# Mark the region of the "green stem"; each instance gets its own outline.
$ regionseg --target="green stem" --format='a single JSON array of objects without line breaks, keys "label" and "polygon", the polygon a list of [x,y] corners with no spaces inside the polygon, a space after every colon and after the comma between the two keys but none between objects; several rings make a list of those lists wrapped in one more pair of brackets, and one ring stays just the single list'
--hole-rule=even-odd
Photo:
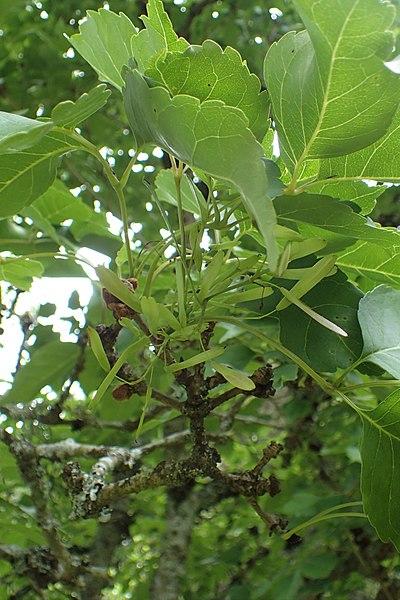
[{"label": "green stem", "polygon": [[352,512],[341,512],[328,514],[324,516],[316,517],[294,528],[282,536],[283,539],[287,540],[293,535],[306,528],[324,521],[337,518],[350,517],[368,518],[364,513]]},{"label": "green stem", "polygon": [[141,150],[142,149],[138,148],[134,156],[132,157],[124,171],[120,179],[120,183],[121,189],[125,188],[132,170],[133,166],[136,164],[137,158]]},{"label": "green stem", "polygon": [[126,204],[123,188],[120,183],[118,186],[113,186],[116,193],[118,197],[120,209],[123,225],[124,236],[124,240],[128,262],[129,268],[129,276],[133,278],[134,272],[134,265],[132,252],[129,237],[129,225]]},{"label": "green stem", "polygon": [[380,387],[393,386],[400,387],[400,380],[388,380],[376,381],[371,381],[350,385],[339,389],[345,394],[350,391],[357,389],[362,389],[374,387]]},{"label": "green stem", "polygon": [[177,166],[174,159],[172,162],[177,197],[178,217],[179,226],[181,237],[181,255],[183,263],[186,265],[186,236],[184,220],[183,211],[182,200],[181,187],[183,172],[183,163],[179,162]]},{"label": "green stem", "polygon": [[334,383],[334,387],[336,387],[337,388],[340,383],[344,380],[346,376],[360,364],[366,360],[366,356],[361,356],[356,362],[352,364],[338,377]]},{"label": "green stem", "polygon": [[109,164],[102,156],[96,147],[90,142],[76,133],[71,133],[70,136],[84,146],[87,151],[100,161],[104,170],[106,176],[111,186],[116,193],[119,201],[120,210],[123,223],[124,237],[124,241],[126,249],[130,277],[133,277],[134,273],[134,266],[129,237],[129,225],[127,213],[125,197],[123,191],[129,177],[133,165],[136,161],[139,151],[135,155],[129,163],[119,181]]},{"label": "green stem", "polygon": [[[342,514],[346,515],[348,513],[336,513],[334,512],[345,508],[349,508],[357,506],[362,506],[362,501],[352,501],[354,502],[345,503],[331,507],[319,513],[310,519],[297,526],[288,532],[282,535],[283,539],[288,539],[292,534],[321,520],[321,517],[325,517],[333,513],[338,514]],[[358,514],[356,513],[350,513],[353,514]]]}]

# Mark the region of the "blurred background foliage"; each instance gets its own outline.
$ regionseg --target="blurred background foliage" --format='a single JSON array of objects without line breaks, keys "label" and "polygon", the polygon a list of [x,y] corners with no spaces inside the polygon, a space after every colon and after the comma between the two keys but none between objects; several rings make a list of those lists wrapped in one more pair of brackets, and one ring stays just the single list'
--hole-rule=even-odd
[{"label": "blurred background foliage", "polygon": [[[208,600],[318,600],[383,600],[400,598],[400,561],[394,547],[380,543],[366,521],[354,518],[327,521],[285,541],[278,535],[271,536],[245,500],[232,498],[204,508],[197,514],[181,598]],[[274,473],[281,483],[282,492],[272,499],[265,499],[265,509],[288,518],[290,529],[333,505],[359,499],[359,456],[357,445],[362,428],[357,416],[344,406],[337,406],[309,381],[298,377],[295,367],[245,334],[236,339],[235,329],[221,326],[217,336],[234,341],[231,366],[251,371],[267,362],[275,362],[275,398],[247,400],[235,421],[234,436],[220,448],[224,461],[241,469],[252,468],[266,444],[272,439],[282,442],[286,448],[274,465]],[[67,347],[52,327],[56,307],[44,296],[40,307],[30,314],[18,314],[18,289],[4,295],[4,317],[17,313],[24,336],[21,364],[30,356],[29,368],[23,369],[12,393],[16,412],[3,412],[1,418],[10,427],[22,430],[34,443],[55,442],[69,437],[88,443],[129,446],[142,408],[141,399],[133,397],[129,403],[115,405],[109,394],[95,417],[108,427],[99,428],[97,422],[83,424],[86,416],[78,401],[93,392],[101,378],[99,367],[85,347],[85,324],[111,323],[96,288],[88,308],[74,291],[69,300],[69,320],[75,340]],[[72,49],[64,34],[74,34],[87,9],[99,9],[99,0],[0,1],[0,109],[30,117],[47,116],[59,101],[74,100],[97,84],[96,74]],[[270,44],[288,31],[302,26],[290,0],[165,0],[165,4],[178,34],[197,44],[208,38],[237,49],[249,64],[250,69],[261,77],[263,59]],[[117,551],[119,561],[112,574],[114,583],[103,594],[103,598],[147,598],[165,526],[165,491],[153,490],[131,499],[129,535]],[[91,156],[76,152],[61,162],[59,177],[97,216],[74,225],[55,224],[58,233],[74,244],[88,247],[113,258],[120,247],[119,237],[107,229],[113,217],[119,217],[118,206],[102,172]],[[2,445],[0,449],[0,536],[2,543],[27,547],[44,542],[34,520],[28,491],[11,456]],[[82,133],[105,152],[117,174],[123,171],[133,147],[120,96],[114,90],[106,108],[83,124]],[[138,248],[160,238],[160,221],[142,179],[152,180],[155,169],[166,164],[166,156],[148,151],[139,162],[126,189],[130,221],[138,225],[135,240]],[[51,500],[64,537],[78,546],[87,547],[96,530],[95,521],[74,522],[69,520],[70,505],[55,468],[48,467]],[[37,225],[25,216],[0,223],[0,251],[24,252],[38,244]],[[50,413],[64,392],[62,387],[82,353],[79,386],[73,387],[63,409],[64,424],[53,426],[50,421],[22,421],[17,414],[30,403],[41,404]],[[0,598],[37,597],[6,561],[0,561]],[[380,199],[372,218],[396,227],[399,221],[399,188],[391,186]],[[140,441],[158,439],[172,414],[150,407],[154,419],[146,419]],[[139,26],[137,16],[145,11],[145,1],[111,0],[102,4],[115,12],[123,11]],[[78,267],[48,263],[45,275],[85,275]],[[75,597],[56,582],[45,598]],[[46,238],[40,249],[56,249],[56,241]],[[209,431],[217,430],[218,414],[209,419]],[[158,389],[168,388],[168,382],[155,374]],[[148,461],[153,466],[163,457],[158,451]],[[165,291],[173,285],[165,274]],[[47,387],[42,387],[43,377],[47,377]],[[375,400],[368,395],[364,405]],[[220,411],[230,410],[229,402]]]}]

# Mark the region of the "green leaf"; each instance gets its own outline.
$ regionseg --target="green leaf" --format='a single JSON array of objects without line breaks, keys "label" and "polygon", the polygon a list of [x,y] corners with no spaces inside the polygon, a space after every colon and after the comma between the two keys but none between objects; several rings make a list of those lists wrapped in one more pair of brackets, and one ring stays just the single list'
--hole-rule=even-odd
[{"label": "green leaf", "polygon": [[96,273],[104,287],[111,293],[136,312],[141,312],[141,303],[137,296],[119,279],[115,273],[103,266],[96,267]]},{"label": "green leaf", "polygon": [[268,194],[268,180],[263,160],[263,150],[247,126],[247,119],[239,109],[225,106],[221,101],[211,100],[200,103],[198,99],[188,96],[177,96],[171,98],[166,90],[160,87],[150,88],[137,70],[127,71],[126,87],[124,93],[126,110],[130,124],[140,147],[146,143],[158,145],[182,161],[230,184],[240,192],[248,209],[254,215],[267,247],[270,267],[275,270],[278,254],[274,230],[276,220],[272,202]]},{"label": "green leaf", "polygon": [[348,0],[296,0],[295,5],[308,31],[299,33],[290,32],[271,46],[266,58],[264,69],[265,79],[269,90],[285,163],[292,170],[307,158],[332,157],[356,151],[373,143],[383,135],[388,128],[398,104],[399,78],[385,66],[384,61],[389,61],[394,45],[393,34],[388,31],[394,19],[395,9],[391,4],[373,0],[355,0],[349,4]]},{"label": "green leaf", "polygon": [[212,362],[211,364],[215,371],[221,374],[232,386],[245,391],[250,391],[255,389],[255,385],[253,381],[248,377],[242,373],[220,363]]},{"label": "green leaf", "polygon": [[387,371],[396,378],[400,379],[400,291],[381,285],[365,295],[360,302],[358,316],[364,341],[363,357],[364,361],[372,362]]},{"label": "green leaf", "polygon": [[23,290],[28,291],[32,283],[33,277],[40,277],[43,272],[43,265],[38,261],[25,258],[13,258],[9,259],[0,257],[0,280],[7,281],[13,286]]},{"label": "green leaf", "polygon": [[[306,193],[323,195],[342,200],[346,200],[356,204],[360,207],[360,214],[365,215],[370,214],[376,205],[376,199],[387,189],[384,185],[370,186],[362,181],[335,181],[334,179],[326,181],[318,181],[313,184],[306,185],[304,189]],[[351,153],[347,158],[351,159]]]},{"label": "green leaf", "polygon": [[183,38],[179,38],[174,31],[172,24],[164,8],[161,0],[149,0],[146,7],[148,16],[142,16],[141,19],[146,27],[131,39],[132,53],[142,73],[149,67],[153,65],[157,56],[162,52],[182,52],[190,45]]},{"label": "green leaf", "polygon": [[108,91],[105,84],[101,84],[88,92],[81,95],[76,102],[70,101],[59,102],[53,109],[51,115],[53,122],[60,126],[68,128],[73,128],[96,112],[106,104],[107,100],[111,93],[109,89]]},{"label": "green leaf", "polygon": [[354,212],[347,204],[328,196],[305,194],[301,194],[294,196],[283,196],[273,199],[279,224],[302,231],[300,224],[312,225],[312,229],[306,228],[307,233],[311,232],[317,237],[324,237],[324,232],[328,231],[340,236],[357,240],[365,240],[372,243],[392,247],[400,243],[400,233],[375,226],[370,220]]},{"label": "green leaf", "polygon": [[0,111],[0,153],[12,152],[24,150],[38,143],[44,136],[54,125],[52,122],[46,122],[34,120],[18,115]]},{"label": "green leaf", "polygon": [[94,355],[102,369],[107,372],[111,371],[110,370],[110,365],[98,332],[92,327],[88,326],[87,330],[90,346]]},{"label": "green leaf", "polygon": [[61,386],[70,374],[78,359],[79,353],[79,345],[72,343],[63,343],[59,341],[53,341],[43,346],[38,349],[34,349],[30,361],[21,368],[15,375],[12,389],[3,397],[2,404],[16,404],[22,401],[26,403],[38,396],[41,389],[46,385],[51,386],[55,391],[59,390]]},{"label": "green leaf", "polygon": [[251,73],[238,52],[229,46],[223,50],[215,41],[207,40],[200,46],[189,46],[184,53],[168,53],[164,58],[157,61],[155,67],[145,73],[167,87],[173,96],[185,94],[196,97],[202,102],[206,100],[221,100],[228,106],[240,108],[249,120],[249,126],[258,140],[262,141],[269,126],[269,105],[268,96],[265,91],[260,92],[261,84],[256,75]]},{"label": "green leaf", "polygon": [[285,311],[278,313],[280,321],[280,337],[282,344],[308,363],[315,370],[319,372],[334,372],[339,368],[347,368],[357,360],[362,350],[362,338],[357,316],[358,304],[362,295],[360,291],[351,284],[340,273],[322,281],[303,297],[303,301],[315,311],[340,327],[347,333],[349,337],[342,337],[324,328],[311,317],[294,305],[289,306]]},{"label": "green leaf", "polygon": [[66,133],[53,131],[45,136],[37,145],[24,152],[2,155],[0,162],[0,217],[13,215],[26,206],[28,206],[48,189],[54,180],[59,156],[67,152],[85,148],[78,141],[72,138]]},{"label": "green leaf", "polygon": [[384,283],[396,288],[400,288],[400,245],[391,248],[374,245],[372,246],[367,242],[361,242],[345,251],[338,256],[337,265],[348,271],[354,276],[361,275],[379,283]]},{"label": "green leaf", "polygon": [[64,220],[73,219],[79,221],[88,221],[92,218],[93,212],[90,207],[83,203],[79,197],[75,197],[61,181],[56,179],[46,192],[33,202],[32,206],[45,218],[51,223],[57,225],[61,224]]},{"label": "green leaf", "polygon": [[[182,206],[184,210],[196,214],[201,214],[201,207],[206,210],[206,203],[203,195],[195,185],[189,181],[188,177],[184,175],[181,181],[181,188]],[[171,169],[166,170],[160,170],[155,179],[156,192],[159,200],[177,206],[176,194],[177,196],[175,181],[173,173]]]},{"label": "green leaf", "polygon": [[123,86],[122,68],[128,65],[132,56],[131,49],[131,39],[136,33],[136,29],[128,17],[122,13],[117,14],[109,10],[99,8],[99,12],[88,10],[86,14],[86,20],[80,24],[80,33],[67,38],[73,46],[98,74],[100,80],[108,82],[120,90]]},{"label": "green leaf", "polygon": [[342,181],[364,179],[369,179],[399,183],[400,181],[400,174],[398,166],[398,150],[400,142],[400,110],[399,108],[386,134],[373,144],[357,152],[352,152],[347,156],[322,160],[320,163],[319,179],[326,180],[337,179]]},{"label": "green leaf", "polygon": [[399,509],[400,491],[400,390],[397,390],[390,395],[373,410],[368,412],[358,411],[363,422],[363,435],[361,443],[362,472],[361,477],[361,489],[365,513],[382,541],[386,542],[391,541],[400,553],[400,513]]},{"label": "green leaf", "polygon": [[209,361],[221,355],[225,352],[225,348],[221,347],[215,347],[208,350],[199,353],[182,362],[172,364],[165,368],[167,371],[172,373],[177,372],[183,369],[191,367],[204,362]]}]

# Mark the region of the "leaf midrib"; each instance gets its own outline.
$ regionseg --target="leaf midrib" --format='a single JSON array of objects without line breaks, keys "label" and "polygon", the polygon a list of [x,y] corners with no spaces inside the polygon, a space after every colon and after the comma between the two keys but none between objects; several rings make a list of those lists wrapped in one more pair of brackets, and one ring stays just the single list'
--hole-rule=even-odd
[{"label": "leaf midrib", "polygon": [[[342,40],[343,31],[347,25],[352,14],[358,4],[358,0],[356,0],[349,11],[340,31],[340,33],[333,49],[329,68],[327,82],[324,93],[322,105],[318,121],[313,133],[310,138],[296,164],[293,175],[293,181],[297,181],[297,175],[312,146],[320,131],[321,125],[325,115],[327,107],[329,103],[328,98],[331,84],[333,68],[338,48]],[[320,67],[315,57],[315,63],[320,75]],[[312,44],[315,56],[316,57],[314,46],[314,44]]]}]

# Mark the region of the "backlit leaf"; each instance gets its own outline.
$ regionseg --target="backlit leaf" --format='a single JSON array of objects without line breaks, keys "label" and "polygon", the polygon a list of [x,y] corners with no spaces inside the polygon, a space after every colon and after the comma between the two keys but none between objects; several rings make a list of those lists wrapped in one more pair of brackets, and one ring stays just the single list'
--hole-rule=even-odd
[{"label": "backlit leaf", "polygon": [[200,46],[189,46],[184,53],[168,53],[163,60],[158,60],[154,69],[146,73],[169,89],[172,95],[186,94],[198,98],[201,102],[214,99],[223,101],[226,105],[240,108],[249,119],[249,127],[259,141],[263,140],[269,125],[269,107],[268,96],[265,91],[260,92],[260,82],[256,75],[250,73],[248,68],[238,52],[229,46],[223,50],[217,43],[211,40],[207,40]]},{"label": "backlit leaf", "polygon": [[123,85],[123,79],[121,74],[123,66],[128,65],[131,57],[131,37],[136,34],[136,29],[128,17],[122,13],[117,14],[103,8],[98,11],[88,10],[86,14],[86,20],[79,25],[80,33],[72,35],[69,40],[72,45],[95,70],[98,74],[100,80],[108,82],[120,90]]},{"label": "backlit leaf", "polygon": [[384,283],[396,288],[400,288],[400,245],[391,247],[385,247],[376,245],[372,246],[367,242],[360,242],[340,254],[337,260],[337,264],[354,276],[361,275],[379,283]]},{"label": "backlit leaf", "polygon": [[187,48],[188,42],[182,38],[178,38],[174,30],[168,15],[165,11],[161,0],[149,0],[146,7],[147,11],[147,16],[142,16],[141,19],[145,26],[131,41],[132,53],[141,71],[143,72],[154,63],[155,59],[162,51],[167,52],[182,52]]},{"label": "backlit leaf", "polygon": [[68,128],[72,128],[85,120],[104,106],[111,92],[107,90],[105,84],[101,84],[88,92],[81,95],[76,102],[68,101],[61,102],[53,108],[51,115],[53,122],[60,126]]},{"label": "backlit leaf", "polygon": [[40,277],[43,272],[43,265],[38,261],[25,258],[17,258],[5,259],[0,257],[0,280],[7,281],[13,286],[23,290],[29,290],[33,279],[33,277]]},{"label": "backlit leaf", "polygon": [[398,154],[398,150],[400,142],[400,109],[398,109],[391,125],[385,135],[373,144],[363,149],[356,152],[352,152],[347,156],[327,159],[320,162],[320,167],[319,178],[325,181],[338,179],[340,181],[364,179],[371,179],[381,181],[400,182],[400,176]]},{"label": "backlit leaf", "polygon": [[399,78],[385,66],[384,61],[390,60],[394,44],[392,34],[388,31],[394,19],[395,11],[393,5],[375,0],[355,0],[350,3],[346,0],[296,0],[295,5],[308,31],[299,33],[290,32],[270,47],[266,60],[264,72],[267,85],[270,94],[285,162],[292,171],[307,158],[330,157],[353,152],[373,143],[383,135],[388,128],[398,104]]}]

